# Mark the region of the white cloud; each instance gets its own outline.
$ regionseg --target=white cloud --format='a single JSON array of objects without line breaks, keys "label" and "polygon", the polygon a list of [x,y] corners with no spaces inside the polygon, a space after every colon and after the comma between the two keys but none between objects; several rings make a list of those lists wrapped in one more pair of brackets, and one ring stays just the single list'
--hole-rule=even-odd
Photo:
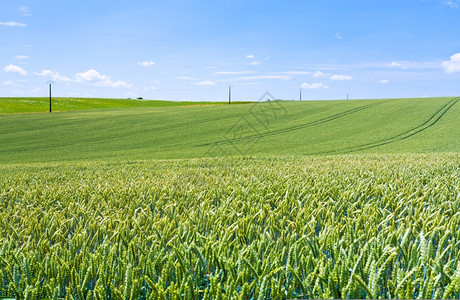
[{"label": "white cloud", "polygon": [[24,16],[32,16],[31,12],[29,8],[25,6],[21,6],[19,9]]},{"label": "white cloud", "polygon": [[265,79],[276,79],[284,81],[290,80],[291,78],[290,76],[284,75],[264,75],[260,76],[250,76],[240,77],[232,79],[229,80],[232,81],[247,81]]},{"label": "white cloud", "polygon": [[340,40],[344,39],[343,38],[342,34],[339,32],[336,33],[336,38]]},{"label": "white cloud", "polygon": [[335,74],[337,75],[333,75],[329,78],[332,80],[341,80],[339,81],[348,80],[352,80],[352,77],[348,75]]},{"label": "white cloud", "polygon": [[314,83],[310,84],[306,83],[303,83],[301,86],[301,88],[312,89],[318,89],[323,88],[325,89],[330,88],[328,86],[323,84],[324,83]]},{"label": "white cloud", "polygon": [[259,65],[263,62],[254,60],[246,64],[249,65],[253,65],[254,66]]},{"label": "white cloud", "polygon": [[140,62],[136,64],[146,67],[150,66],[155,65],[155,62],[153,61],[143,61],[145,62]]},{"label": "white cloud", "polygon": [[218,72],[214,72],[214,74],[219,75],[230,75],[247,74],[252,74],[256,72],[252,71],[216,71]]},{"label": "white cloud", "polygon": [[460,72],[460,53],[457,53],[451,56],[449,61],[443,61],[442,64],[446,73],[453,73]]},{"label": "white cloud", "polygon": [[199,79],[195,77],[185,76],[179,76],[175,78],[177,78],[177,79],[189,81],[194,81]]},{"label": "white cloud", "polygon": [[11,80],[6,80],[8,81],[4,81],[2,84],[2,86],[12,87],[17,86],[23,86],[19,84],[18,84],[15,82]]},{"label": "white cloud", "polygon": [[[256,66],[262,64],[262,60],[257,60],[256,60],[254,55],[253,54],[247,55],[246,54],[246,58],[253,60],[245,64],[247,65]],[[266,61],[270,59],[269,55],[268,57],[267,55],[263,60]]]},{"label": "white cloud", "polygon": [[95,86],[102,87],[120,88],[127,87],[132,87],[132,85],[120,80],[116,81],[112,81],[110,77],[105,75],[100,74],[99,72],[93,69],[87,70],[89,71],[78,73],[76,75],[76,80],[77,82],[94,84]]},{"label": "white cloud", "polygon": [[211,86],[216,84],[215,81],[201,81],[199,82],[194,82],[195,85],[198,85]]},{"label": "white cloud", "polygon": [[320,71],[316,71],[313,75],[314,78],[325,77],[330,75],[330,73],[324,73]]},{"label": "white cloud", "polygon": [[7,21],[9,22],[0,22],[0,25],[4,26],[17,27],[24,27],[28,26],[26,24],[12,21]]},{"label": "white cloud", "polygon": [[451,6],[449,7],[455,8],[459,8],[459,6],[458,1],[452,0],[444,0],[444,5]]},{"label": "white cloud", "polygon": [[438,69],[442,68],[442,65],[438,62],[440,61],[404,61],[400,62],[392,62],[390,66],[390,67],[395,68],[399,68],[405,70],[419,70],[434,69]]},{"label": "white cloud", "polygon": [[65,81],[69,82],[73,80],[70,78],[59,74],[59,72],[54,72],[50,70],[42,70],[40,73],[36,72],[33,73],[36,75],[41,76],[48,77],[55,81]]},{"label": "white cloud", "polygon": [[400,68],[407,71],[408,69],[415,70],[441,69],[442,65],[439,60],[437,61],[416,61],[384,62],[376,62],[352,64],[330,64],[316,65],[315,69],[323,71],[338,72],[350,72],[350,70],[362,70],[377,69]]},{"label": "white cloud", "polygon": [[311,74],[311,72],[305,71],[286,71],[282,72],[276,72],[276,74],[293,75],[304,75]]},{"label": "white cloud", "polygon": [[389,83],[389,80],[379,80],[381,81],[377,81],[382,84],[386,84]]},{"label": "white cloud", "polygon": [[242,85],[260,85],[260,83],[258,82],[240,82],[237,84]]},{"label": "white cloud", "polygon": [[29,58],[29,56],[21,55],[16,55],[15,58],[21,60]]},{"label": "white cloud", "polygon": [[18,73],[23,76],[28,75],[28,72],[21,68],[21,67],[11,64],[9,65],[4,67],[4,71],[9,72]]}]

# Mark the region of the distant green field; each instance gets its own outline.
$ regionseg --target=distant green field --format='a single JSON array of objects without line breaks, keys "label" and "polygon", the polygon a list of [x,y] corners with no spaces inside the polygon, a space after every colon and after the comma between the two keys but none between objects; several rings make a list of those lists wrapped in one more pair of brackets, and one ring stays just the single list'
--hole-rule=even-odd
[{"label": "distant green field", "polygon": [[[52,97],[52,111],[58,112],[65,111],[73,111],[93,109],[131,108],[139,107],[159,107],[176,106],[199,105],[213,105],[226,104],[222,102],[195,102],[150,100],[138,99],[115,99],[93,98],[74,98]],[[29,97],[25,98],[0,98],[0,114],[9,113],[40,112],[49,112],[49,98],[34,98]]]},{"label": "distant green field", "polygon": [[[165,159],[224,156],[259,155],[313,155],[359,153],[413,153],[460,152],[460,98],[423,98],[419,99],[398,99],[335,101],[276,101],[243,105],[185,106],[170,106],[178,103],[162,103],[165,107],[141,107],[52,113],[0,114],[0,163],[16,163],[57,161]],[[109,100],[129,105],[136,100]],[[142,105],[149,101],[137,101]]]}]

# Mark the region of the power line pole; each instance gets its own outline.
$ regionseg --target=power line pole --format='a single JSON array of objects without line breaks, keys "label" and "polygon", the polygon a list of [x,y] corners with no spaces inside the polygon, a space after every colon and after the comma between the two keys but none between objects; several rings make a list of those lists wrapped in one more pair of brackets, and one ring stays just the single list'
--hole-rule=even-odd
[{"label": "power line pole", "polygon": [[229,89],[229,93],[228,100],[229,106],[231,103],[231,90],[232,86],[230,84]]},{"label": "power line pole", "polygon": [[51,80],[50,79],[47,83],[49,84],[49,113],[52,113],[52,89],[51,87],[54,82]]}]

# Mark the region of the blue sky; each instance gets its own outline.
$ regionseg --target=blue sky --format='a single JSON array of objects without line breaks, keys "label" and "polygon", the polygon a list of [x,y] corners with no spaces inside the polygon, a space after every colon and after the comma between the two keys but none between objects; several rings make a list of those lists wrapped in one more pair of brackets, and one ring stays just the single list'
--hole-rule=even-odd
[{"label": "blue sky", "polygon": [[0,35],[2,42],[0,49],[0,97],[47,96],[47,80],[54,80],[53,92],[54,96],[125,98],[143,97],[147,99],[223,101],[227,99],[228,86],[232,85],[233,100],[256,100],[266,91],[281,99],[298,99],[300,87],[304,99],[345,99],[348,92],[351,98],[383,98],[439,96],[460,96],[460,0],[358,0],[250,1],[246,0],[194,1],[116,1],[59,1],[55,0],[29,1],[0,0]]}]

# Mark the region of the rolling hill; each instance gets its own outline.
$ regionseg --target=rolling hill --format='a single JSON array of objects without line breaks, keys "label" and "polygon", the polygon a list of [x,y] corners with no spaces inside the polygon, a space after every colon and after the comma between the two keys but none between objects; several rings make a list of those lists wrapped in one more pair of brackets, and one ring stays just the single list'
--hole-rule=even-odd
[{"label": "rolling hill", "polygon": [[[101,109],[48,113],[0,114],[0,163],[25,163],[57,161],[167,159],[221,156],[296,155],[328,155],[358,153],[413,153],[460,152],[460,98],[421,98],[417,99],[392,99],[337,101],[274,101],[241,105],[184,106],[167,103],[147,106],[142,103],[148,101],[119,100],[116,110],[106,102]],[[80,103],[80,109],[97,107],[88,98],[87,103]]]},{"label": "rolling hill", "polygon": [[[102,109],[127,108],[144,107],[163,107],[174,106],[207,105],[211,104],[208,102],[174,101],[153,100],[135,99],[92,98],[74,98],[52,97],[52,111],[56,112],[85,110]],[[39,97],[14,98],[0,97],[0,114],[22,113],[29,112],[40,112],[45,113],[49,112],[49,98]],[[212,105],[217,105],[226,104],[226,102],[216,102]]]}]

